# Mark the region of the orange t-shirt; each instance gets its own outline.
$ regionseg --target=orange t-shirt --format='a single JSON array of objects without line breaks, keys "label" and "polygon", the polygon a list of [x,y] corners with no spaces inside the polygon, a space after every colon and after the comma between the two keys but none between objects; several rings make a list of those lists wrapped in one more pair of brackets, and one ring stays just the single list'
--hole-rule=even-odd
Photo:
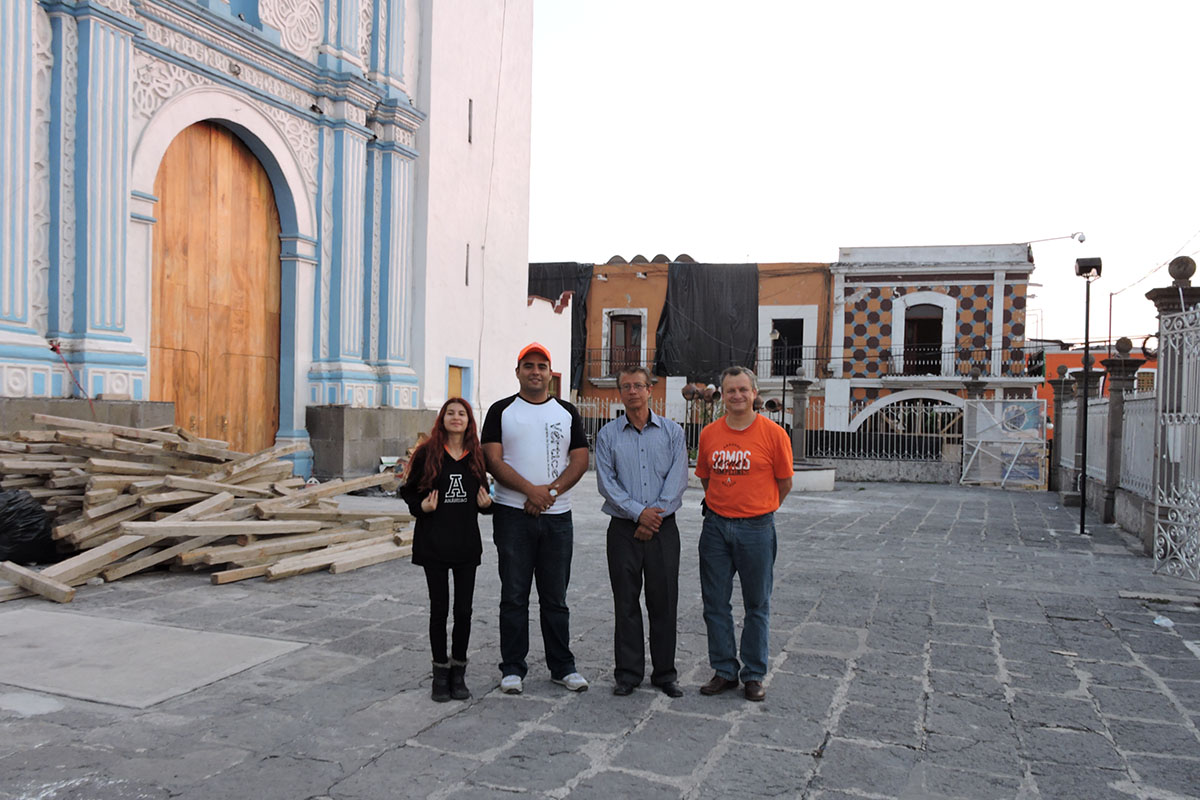
[{"label": "orange t-shirt", "polygon": [[779,425],[758,414],[754,422],[742,431],[731,428],[723,417],[706,426],[700,433],[695,476],[708,481],[705,499],[707,507],[722,517],[743,518],[759,516],[774,512],[780,505],[777,481],[793,476],[793,459],[792,446],[787,432]]}]

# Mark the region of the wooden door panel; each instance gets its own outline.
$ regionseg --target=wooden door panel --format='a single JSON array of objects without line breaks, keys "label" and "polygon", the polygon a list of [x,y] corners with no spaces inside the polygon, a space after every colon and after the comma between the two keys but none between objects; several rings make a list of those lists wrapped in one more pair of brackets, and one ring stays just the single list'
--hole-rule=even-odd
[{"label": "wooden door panel", "polygon": [[151,360],[155,367],[151,374],[151,396],[156,399],[175,403],[175,423],[198,435],[205,435],[204,403],[205,389],[202,383],[201,359],[198,353],[194,352],[167,348],[151,347]]},{"label": "wooden door panel", "polygon": [[209,122],[187,128],[171,143],[156,176],[157,216],[152,283],[151,398],[176,400],[176,423],[209,437],[227,440],[237,450],[258,450],[272,445],[278,425],[278,383],[280,299],[279,220],[268,175],[248,148],[229,131]]},{"label": "wooden door panel", "polygon": [[276,420],[278,415],[277,400],[265,415],[258,406],[269,391],[277,398],[275,375],[279,374],[277,360],[265,356],[233,354],[226,353],[221,358],[225,380],[223,390],[228,403],[227,417],[230,443],[234,449],[250,450],[255,448],[250,442],[273,439],[276,429],[274,423],[267,424],[269,420]]}]

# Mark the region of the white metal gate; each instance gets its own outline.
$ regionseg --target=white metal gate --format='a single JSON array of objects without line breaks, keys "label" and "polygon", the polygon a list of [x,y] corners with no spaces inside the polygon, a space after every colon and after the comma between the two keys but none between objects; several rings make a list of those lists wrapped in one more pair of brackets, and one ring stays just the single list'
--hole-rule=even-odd
[{"label": "white metal gate", "polygon": [[1046,420],[1044,400],[1014,399],[966,400],[962,484],[1014,486],[1033,489],[1044,489],[1046,484]]},{"label": "white metal gate", "polygon": [[1158,453],[1155,468],[1155,570],[1200,581],[1200,308],[1162,317],[1159,362],[1157,431]]}]

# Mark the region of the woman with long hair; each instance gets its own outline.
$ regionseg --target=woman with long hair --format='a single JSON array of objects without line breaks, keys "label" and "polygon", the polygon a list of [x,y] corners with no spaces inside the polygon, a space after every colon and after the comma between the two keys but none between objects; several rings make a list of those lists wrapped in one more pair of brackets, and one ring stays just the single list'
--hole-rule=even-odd
[{"label": "woman with long hair", "polygon": [[[411,562],[424,568],[430,599],[429,635],[433,661],[432,699],[438,702],[469,699],[465,678],[476,570],[481,561],[482,547],[477,513],[491,513],[492,500],[489,494],[484,460],[471,405],[463,398],[453,397],[443,404],[427,440],[416,449],[409,463],[400,493],[416,520]],[[446,625],[450,609],[449,577],[452,571],[454,589],[451,651],[447,653]]]}]

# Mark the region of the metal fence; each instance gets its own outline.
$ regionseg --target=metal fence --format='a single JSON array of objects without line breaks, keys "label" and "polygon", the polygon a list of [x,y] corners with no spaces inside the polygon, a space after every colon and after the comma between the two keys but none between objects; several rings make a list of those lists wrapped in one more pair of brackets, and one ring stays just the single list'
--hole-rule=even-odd
[{"label": "metal fence", "polygon": [[[601,427],[608,422],[624,414],[624,405],[617,399],[589,397],[576,400],[574,404],[581,415],[589,449],[593,449],[596,437]],[[660,415],[665,415],[665,402],[651,397],[649,404],[652,411]]]},{"label": "metal fence", "polygon": [[1156,401],[1154,392],[1146,393],[1127,393],[1125,399],[1122,441],[1121,472],[1119,479],[1119,487],[1146,499],[1152,499]]},{"label": "metal fence", "polygon": [[[809,405],[806,421],[806,452],[809,457],[836,459],[868,459],[918,461],[940,461],[946,456],[948,446],[961,445],[963,436],[962,413],[957,407],[925,399],[920,399],[883,406],[852,431],[825,430],[823,404]],[[866,402],[851,407],[851,419],[856,419],[866,407]]]},{"label": "metal fence", "polygon": [[1074,468],[1075,458],[1078,399],[1062,403],[1061,417],[1055,420],[1055,430],[1054,437],[1058,450],[1058,462],[1060,467]]},{"label": "metal fence", "polygon": [[1175,575],[1200,581],[1200,308],[1164,316],[1160,320],[1160,333],[1157,428],[1155,437],[1158,444],[1155,493],[1156,517],[1154,550],[1156,569]]},{"label": "metal fence", "polygon": [[1087,476],[1101,483],[1105,481],[1107,469],[1108,414],[1109,408],[1108,397],[1102,398],[1089,398],[1088,407]]}]

